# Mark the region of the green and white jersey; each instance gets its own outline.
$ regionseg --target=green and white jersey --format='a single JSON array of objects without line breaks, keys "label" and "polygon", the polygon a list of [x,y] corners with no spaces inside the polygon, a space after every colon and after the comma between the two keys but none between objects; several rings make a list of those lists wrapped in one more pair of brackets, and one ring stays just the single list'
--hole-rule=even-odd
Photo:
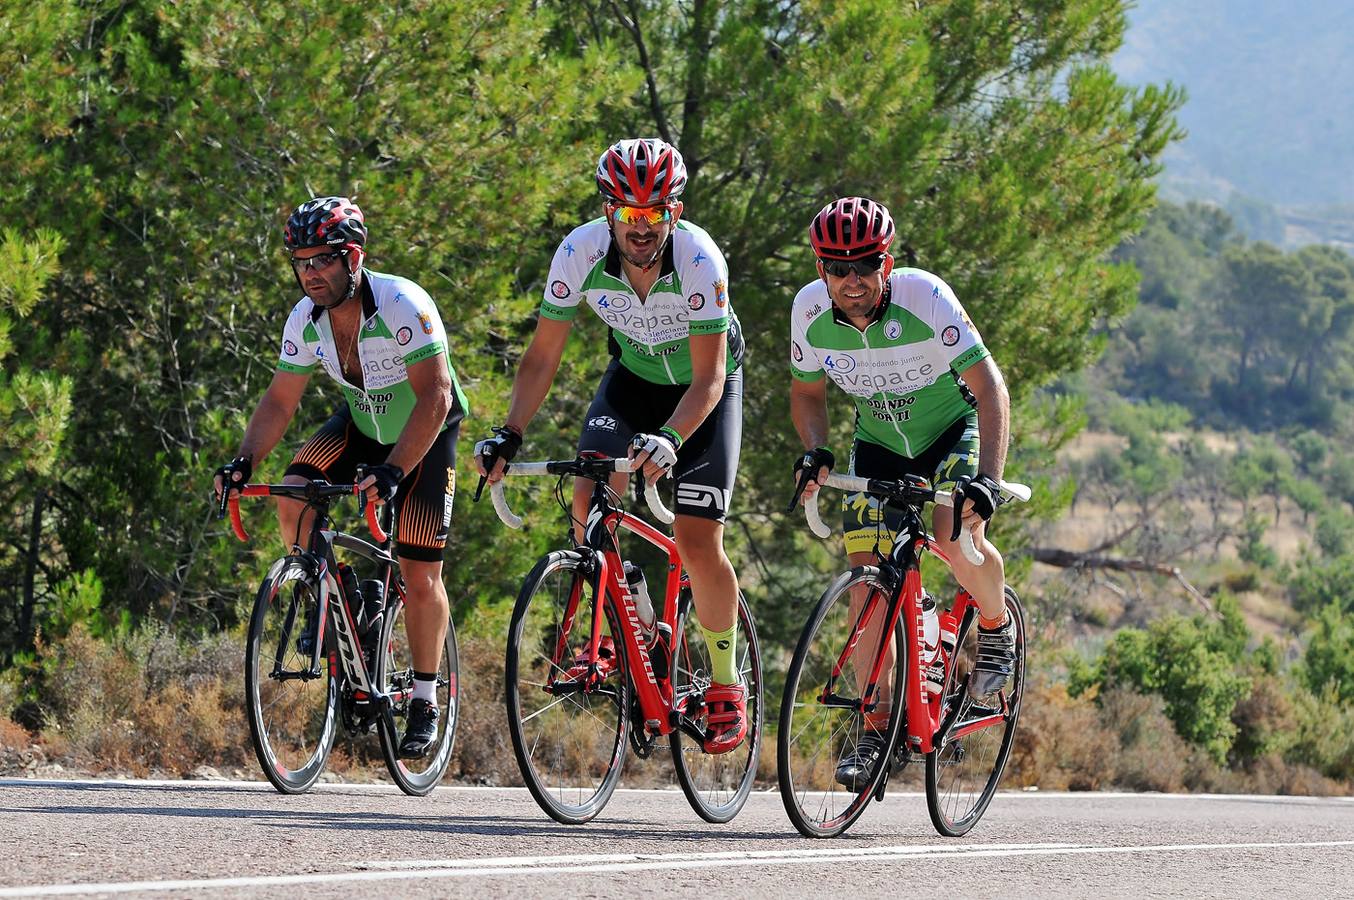
[{"label": "green and white jersey", "polygon": [[452,381],[452,407],[446,421],[460,421],[468,407],[448,355],[447,340],[441,318],[429,295],[411,280],[363,269],[361,295],[363,323],[358,333],[357,352],[365,384],[353,385],[344,378],[328,315],[306,295],[295,305],[285,325],[278,370],[309,375],[319,366],[342,386],[354,421],[361,433],[384,444],[395,444],[406,425],[417,399],[408,381],[407,367],[439,354],[446,358]]},{"label": "green and white jersey", "polygon": [[990,354],[950,287],[938,277],[921,269],[904,268],[893,271],[886,284],[884,301],[863,333],[855,328],[835,308],[821,279],[806,285],[795,297],[791,318],[791,365],[794,378],[815,382],[826,375],[853,398],[857,408],[856,438],[878,444],[910,459],[920,454],[956,420],[970,414],[973,408],[958,384],[958,375]]},{"label": "green and white jersey", "polygon": [[719,248],[704,230],[680,219],[663,251],[659,278],[642,304],[626,277],[605,218],[600,218],[574,229],[556,249],[540,310],[544,318],[571,321],[583,301],[610,327],[610,351],[624,367],[649,382],[660,384],[691,384],[692,374],[689,335],[728,332],[727,372],[733,372],[741,362],[744,348],[741,330],[729,300],[727,265]]}]

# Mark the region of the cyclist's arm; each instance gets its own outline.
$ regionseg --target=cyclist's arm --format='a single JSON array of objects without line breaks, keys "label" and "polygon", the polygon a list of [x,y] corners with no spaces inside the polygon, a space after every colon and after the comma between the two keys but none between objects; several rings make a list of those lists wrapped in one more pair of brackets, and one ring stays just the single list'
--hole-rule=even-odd
[{"label": "cyclist's arm", "polygon": [[280,442],[296,411],[311,375],[278,370],[250,418],[237,455],[248,458],[257,466]]},{"label": "cyclist's arm", "polygon": [[693,379],[665,425],[677,432],[685,440],[695,432],[718,403],[723,393],[726,379],[727,331],[705,334],[691,334],[688,338],[692,365]]},{"label": "cyclist's arm", "polygon": [[444,425],[452,402],[452,384],[445,354],[438,353],[409,366],[406,371],[408,382],[415,395],[415,404],[397,442],[385,461],[407,473],[420,463]]},{"label": "cyclist's arm", "polygon": [[980,447],[978,472],[1002,479],[1009,437],[1010,417],[1010,398],[1003,377],[991,357],[986,357],[963,371],[962,377],[975,397],[978,415]]},{"label": "cyclist's arm", "polygon": [[[791,378],[790,407],[792,421],[805,450],[828,446],[829,434],[829,418],[827,404],[827,391],[828,379],[824,378],[814,381],[806,381],[799,378]],[[803,496],[807,498],[812,497],[820,487],[816,480],[805,485]],[[824,474],[820,468],[819,477]]]},{"label": "cyclist's arm", "polygon": [[553,319],[541,316],[532,340],[520,363],[514,381],[506,425],[524,434],[527,426],[540,408],[552,384],[559,367],[572,324],[570,320]]}]

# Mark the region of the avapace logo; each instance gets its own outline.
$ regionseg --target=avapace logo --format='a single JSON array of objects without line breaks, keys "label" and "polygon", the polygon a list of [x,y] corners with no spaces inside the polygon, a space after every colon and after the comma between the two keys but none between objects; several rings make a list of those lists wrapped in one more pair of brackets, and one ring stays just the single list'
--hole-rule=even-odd
[{"label": "avapace logo", "polygon": [[855,370],[857,363],[856,359],[848,355],[843,354],[841,355],[831,355],[825,356],[823,361],[826,368],[838,374],[847,374]]}]

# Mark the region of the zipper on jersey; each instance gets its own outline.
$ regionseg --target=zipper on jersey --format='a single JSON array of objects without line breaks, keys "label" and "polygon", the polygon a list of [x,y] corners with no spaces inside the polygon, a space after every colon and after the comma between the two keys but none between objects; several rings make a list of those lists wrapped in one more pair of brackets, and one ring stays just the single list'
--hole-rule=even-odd
[{"label": "zipper on jersey", "polygon": [[[888,402],[885,397],[885,412],[888,413],[890,423],[904,444],[904,455],[909,458],[913,458],[910,442],[907,436],[899,426],[896,418],[887,406]],[[879,323],[871,323],[862,334],[863,341],[869,359],[872,364],[875,360],[874,353],[875,348],[871,347],[868,335],[869,330]],[[870,365],[870,371],[875,371],[877,367]],[[882,390],[881,396],[885,394]]]}]

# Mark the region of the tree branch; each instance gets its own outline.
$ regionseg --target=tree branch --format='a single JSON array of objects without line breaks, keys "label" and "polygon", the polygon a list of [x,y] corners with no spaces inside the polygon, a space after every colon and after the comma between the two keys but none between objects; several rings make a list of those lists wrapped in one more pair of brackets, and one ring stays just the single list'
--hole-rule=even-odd
[{"label": "tree branch", "polygon": [[1028,553],[1035,561],[1059,568],[1080,569],[1097,569],[1128,572],[1142,572],[1167,576],[1175,580],[1206,612],[1213,613],[1213,609],[1207,598],[1188,581],[1178,567],[1168,564],[1152,562],[1144,559],[1111,557],[1089,552],[1084,553],[1055,548],[1038,547],[1029,549]]}]

